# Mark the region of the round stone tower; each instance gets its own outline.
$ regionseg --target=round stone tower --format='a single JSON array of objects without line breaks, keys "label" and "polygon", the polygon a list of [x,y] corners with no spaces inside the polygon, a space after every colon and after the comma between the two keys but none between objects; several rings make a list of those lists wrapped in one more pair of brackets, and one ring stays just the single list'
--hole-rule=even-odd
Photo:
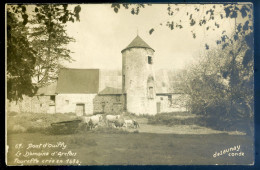
[{"label": "round stone tower", "polygon": [[122,86],[123,90],[122,91],[125,97],[125,107],[126,111],[139,115],[140,114],[148,114],[152,115],[156,114],[156,100],[155,83],[155,79],[153,67],[154,55],[154,49],[153,49],[137,35],[137,36],[126,48],[121,51],[122,55]]}]

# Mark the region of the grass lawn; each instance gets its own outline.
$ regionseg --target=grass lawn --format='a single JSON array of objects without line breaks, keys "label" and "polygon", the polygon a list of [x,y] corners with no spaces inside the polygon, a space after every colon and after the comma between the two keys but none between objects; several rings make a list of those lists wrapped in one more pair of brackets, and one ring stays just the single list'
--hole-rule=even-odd
[{"label": "grass lawn", "polygon": [[[192,116],[188,114],[186,115],[163,115],[155,117],[124,115],[125,118],[134,118],[139,122],[140,126],[138,130],[134,129],[130,131],[121,130],[105,127],[98,128],[90,131],[81,130],[77,133],[64,135],[55,135],[51,133],[45,133],[49,128],[51,123],[78,119],[74,114],[28,114],[30,113],[14,114],[9,113],[7,117],[7,143],[8,147],[7,162],[8,165],[87,165],[211,165],[219,164],[223,165],[244,164],[252,164],[254,161],[254,138],[248,134],[246,135],[233,135],[224,131],[217,131],[209,128],[197,126],[191,119],[183,119],[184,116]],[[238,150],[234,151],[215,157],[212,156],[216,153],[235,146],[239,146]],[[54,147],[57,142],[64,142],[65,149]],[[228,153],[239,153],[243,152],[244,156],[229,156]],[[39,145],[39,148],[26,149],[30,144]],[[167,126],[163,124],[170,119],[170,123],[174,122],[174,126]],[[154,125],[148,123],[149,119],[153,120]],[[42,147],[46,144],[52,148]],[[178,122],[180,118],[186,122]]]},{"label": "grass lawn", "polygon": [[[167,134],[137,133],[106,133],[102,132],[96,133],[89,131],[88,132],[69,135],[51,135],[39,133],[9,133],[7,139],[9,149],[7,157],[8,159],[8,165],[21,165],[14,162],[15,158],[22,160],[34,158],[38,158],[39,161],[46,160],[54,160],[56,159],[63,160],[63,163],[35,163],[38,165],[44,164],[53,165],[58,165],[60,164],[69,165],[69,163],[65,162],[68,158],[72,159],[78,159],[80,165],[184,165],[188,165],[192,164],[196,165],[215,164],[229,165],[236,164],[252,164],[254,161],[253,137],[245,135],[211,134],[213,135],[189,135]],[[55,151],[69,152],[78,153],[74,156],[66,156],[57,157],[48,156],[35,157],[14,156],[19,151],[24,155],[28,150],[25,148],[31,143],[35,144],[46,143],[54,144],[58,142],[63,142],[67,145],[66,149],[31,149],[30,152],[47,152],[51,153]],[[237,156],[233,157],[226,154],[218,157],[214,158],[213,153],[239,145],[241,146],[239,151],[244,152],[244,156]],[[24,147],[20,149],[15,148],[20,142]],[[25,165],[28,163],[22,163]]]}]

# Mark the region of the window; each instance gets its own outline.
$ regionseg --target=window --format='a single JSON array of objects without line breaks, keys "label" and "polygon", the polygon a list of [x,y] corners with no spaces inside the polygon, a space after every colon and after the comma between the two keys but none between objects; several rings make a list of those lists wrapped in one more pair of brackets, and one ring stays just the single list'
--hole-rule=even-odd
[{"label": "window", "polygon": [[125,75],[123,75],[122,80],[123,86],[123,90],[125,87]]},{"label": "window", "polygon": [[160,97],[160,100],[163,100],[163,97]]},{"label": "window", "polygon": [[69,100],[65,100],[66,104],[69,104]]},{"label": "window", "polygon": [[51,99],[54,103],[55,101],[55,95],[51,95],[50,97],[50,101]]},{"label": "window", "polygon": [[172,95],[169,95],[168,98],[169,104],[171,107],[172,103]]},{"label": "window", "polygon": [[147,88],[148,86],[147,91],[147,95],[148,99],[153,99],[154,97],[154,88],[153,90],[154,84],[154,80],[153,76],[150,75],[148,78],[147,83]]},{"label": "window", "polygon": [[153,87],[149,87],[148,96],[149,99],[153,99]]},{"label": "window", "polygon": [[162,82],[162,87],[166,87],[166,83],[164,82]]},{"label": "window", "polygon": [[148,64],[152,64],[152,57],[150,56],[148,56]]}]

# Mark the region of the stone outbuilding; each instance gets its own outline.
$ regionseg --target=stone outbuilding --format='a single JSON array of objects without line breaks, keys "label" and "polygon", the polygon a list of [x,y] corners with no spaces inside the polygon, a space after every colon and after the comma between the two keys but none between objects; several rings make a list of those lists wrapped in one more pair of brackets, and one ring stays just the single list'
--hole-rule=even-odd
[{"label": "stone outbuilding", "polygon": [[62,68],[60,71],[58,78],[56,92],[56,112],[59,113],[67,113],[69,112],[76,113],[79,115],[88,114],[92,114],[93,112],[93,101],[97,94],[99,89],[99,70],[97,69],[70,69]]},{"label": "stone outbuilding", "polygon": [[141,37],[137,36],[128,46],[121,51],[122,55],[122,70],[81,69],[65,68],[60,69],[57,81],[45,87],[39,89],[34,97],[26,97],[25,95],[23,100],[16,103],[12,102],[8,102],[8,111],[43,113],[75,113],[79,116],[100,113],[121,113],[125,111],[139,115],[140,114],[145,114],[154,115],[159,113],[183,111],[187,111],[185,104],[182,99],[184,95],[173,87],[169,76],[169,72],[165,70],[154,70],[154,54],[155,50],[148,45]]},{"label": "stone outbuilding", "polygon": [[[60,70],[56,91],[56,113],[65,113],[72,112],[78,115],[86,115],[90,114],[99,113],[119,112],[123,110],[123,99],[121,95],[121,88],[117,88],[118,80],[118,75],[116,74],[109,75],[108,73],[113,73],[113,71],[102,71],[98,69],[70,69],[64,68]],[[119,75],[120,79],[122,77]]]},{"label": "stone outbuilding", "polygon": [[24,112],[43,113],[48,113],[53,114],[51,113],[56,113],[55,106],[55,98],[56,94],[55,94],[57,83],[58,82],[54,82],[49,85],[46,86],[38,89],[36,93],[33,97],[30,97],[23,95],[23,99],[21,100],[15,101],[9,102],[11,101],[7,101],[7,110],[11,112]]}]

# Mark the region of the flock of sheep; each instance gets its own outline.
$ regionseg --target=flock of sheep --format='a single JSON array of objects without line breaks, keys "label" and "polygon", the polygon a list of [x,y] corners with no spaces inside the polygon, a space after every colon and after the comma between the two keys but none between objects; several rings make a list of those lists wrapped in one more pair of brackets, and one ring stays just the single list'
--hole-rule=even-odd
[{"label": "flock of sheep", "polygon": [[82,119],[83,123],[90,129],[92,129],[98,126],[102,126],[102,124],[108,126],[106,127],[122,128],[120,127],[131,128],[137,128],[139,127],[139,123],[136,120],[132,119],[126,119],[121,115],[105,115],[97,114],[99,115],[87,116],[83,116]]}]

